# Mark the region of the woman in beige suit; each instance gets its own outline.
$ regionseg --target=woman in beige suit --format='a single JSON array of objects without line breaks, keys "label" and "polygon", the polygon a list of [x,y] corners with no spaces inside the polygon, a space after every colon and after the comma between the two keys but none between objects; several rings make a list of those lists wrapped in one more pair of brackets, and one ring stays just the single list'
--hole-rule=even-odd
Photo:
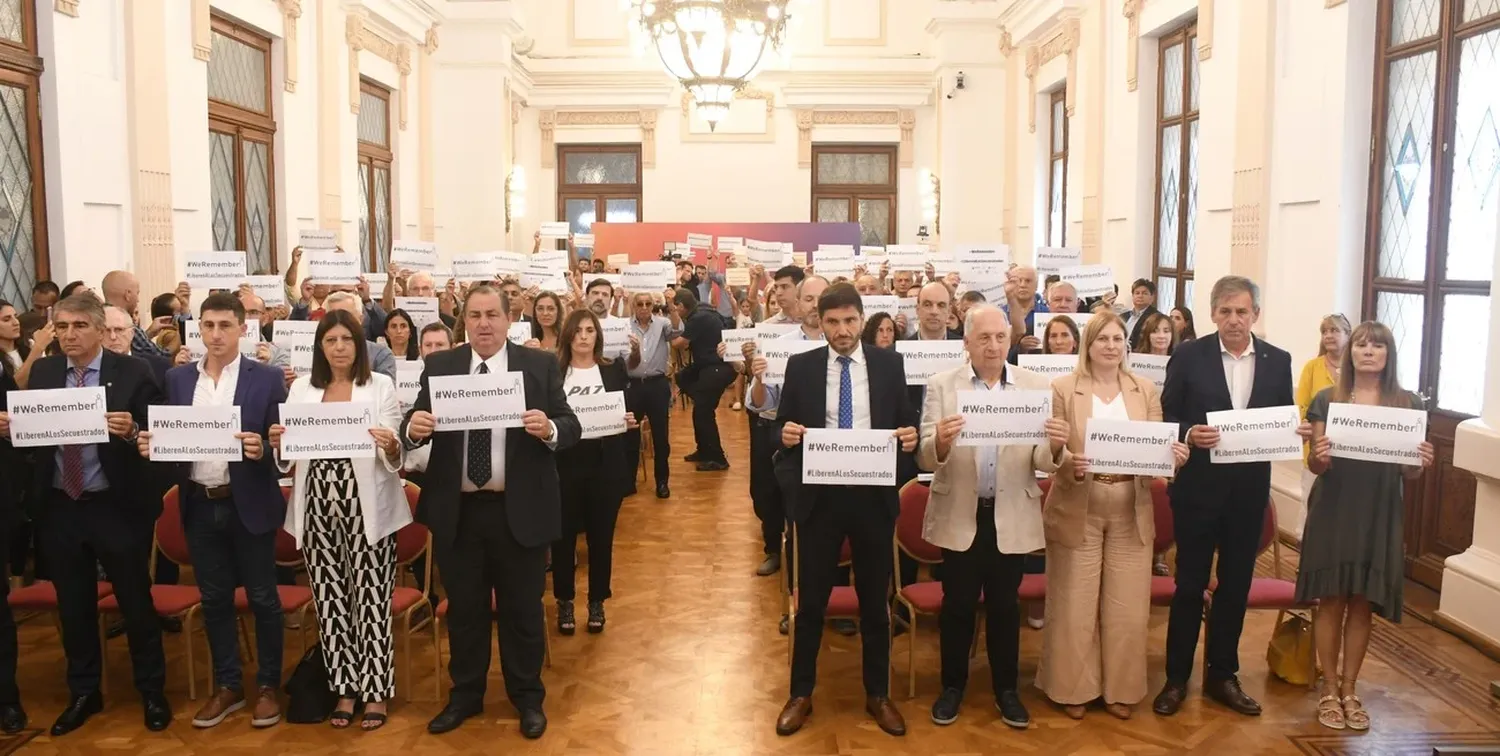
[{"label": "woman in beige suit", "polygon": [[[1125,323],[1114,313],[1096,313],[1084,331],[1076,372],[1053,381],[1053,416],[1066,420],[1071,431],[1044,508],[1044,531],[1048,550],[1046,620],[1037,686],[1073,719],[1083,718],[1086,705],[1102,697],[1109,714],[1127,720],[1147,692],[1146,642],[1149,608],[1154,522],[1149,477],[1089,473],[1089,459],[1083,455],[1085,434],[1091,417],[1153,422],[1162,420],[1160,397],[1152,382],[1132,375],[1124,363],[1128,353]],[[1187,459],[1188,447],[1175,441],[1172,450],[1178,467]]]}]

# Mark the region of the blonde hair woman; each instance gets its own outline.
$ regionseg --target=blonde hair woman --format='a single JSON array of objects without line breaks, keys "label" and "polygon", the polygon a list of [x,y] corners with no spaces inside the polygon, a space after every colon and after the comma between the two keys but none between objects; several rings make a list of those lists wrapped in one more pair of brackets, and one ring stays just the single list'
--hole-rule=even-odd
[{"label": "blonde hair woman", "polygon": [[[1044,510],[1048,586],[1042,657],[1036,685],[1074,720],[1084,717],[1086,705],[1102,697],[1108,712],[1120,719],[1131,718],[1134,706],[1147,695],[1147,628],[1149,616],[1154,519],[1149,477],[1089,473],[1089,459],[1083,455],[1085,435],[1091,418],[1143,421],[1162,421],[1160,395],[1151,381],[1132,375],[1126,364],[1128,349],[1125,323],[1113,312],[1096,313],[1083,332],[1077,371],[1053,381],[1053,415],[1067,421],[1072,432],[1061,457]],[[1189,458],[1186,444],[1173,442],[1174,460],[1179,467]]]},{"label": "blonde hair woman", "polygon": [[[1351,324],[1343,314],[1329,314],[1322,319],[1319,326],[1320,338],[1318,355],[1303,365],[1295,392],[1295,400],[1304,421],[1310,405],[1318,393],[1337,384],[1340,375],[1343,358],[1351,333]],[[1305,451],[1304,460],[1308,456]]]}]

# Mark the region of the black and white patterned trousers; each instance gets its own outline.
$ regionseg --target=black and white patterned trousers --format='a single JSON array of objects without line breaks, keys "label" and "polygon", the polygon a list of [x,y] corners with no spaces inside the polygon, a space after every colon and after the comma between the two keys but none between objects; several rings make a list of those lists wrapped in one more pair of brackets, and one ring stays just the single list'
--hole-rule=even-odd
[{"label": "black and white patterned trousers", "polygon": [[303,546],[319,624],[321,645],[332,688],[338,696],[370,702],[388,700],[395,694],[391,605],[395,579],[395,535],[388,536],[372,546],[366,538],[356,482],[349,460],[314,460],[309,468],[306,518]]}]

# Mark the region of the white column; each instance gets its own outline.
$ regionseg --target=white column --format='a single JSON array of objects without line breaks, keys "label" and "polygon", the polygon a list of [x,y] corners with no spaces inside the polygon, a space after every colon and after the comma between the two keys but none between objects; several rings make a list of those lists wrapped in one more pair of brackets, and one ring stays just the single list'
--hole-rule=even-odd
[{"label": "white column", "polygon": [[[1462,423],[1457,429],[1454,462],[1456,466],[1471,472],[1477,480],[1472,544],[1468,550],[1446,559],[1438,618],[1440,624],[1480,645],[1500,649],[1500,307],[1495,307],[1493,290],[1491,300],[1484,402],[1481,416]],[[1497,234],[1494,269],[1491,280],[1500,279],[1500,234]]]},{"label": "white column", "polygon": [[[940,79],[938,90],[939,126],[937,166],[914,166],[931,169],[941,180],[940,242],[959,243],[992,243],[1001,240],[1003,220],[997,209],[1003,206],[1005,156],[996,144],[1007,110],[1007,74],[1000,48],[1001,35],[993,20],[977,17],[966,7],[936,9],[938,16],[931,20],[926,30],[935,37]],[[954,92],[956,76],[962,71],[966,87]]]}]

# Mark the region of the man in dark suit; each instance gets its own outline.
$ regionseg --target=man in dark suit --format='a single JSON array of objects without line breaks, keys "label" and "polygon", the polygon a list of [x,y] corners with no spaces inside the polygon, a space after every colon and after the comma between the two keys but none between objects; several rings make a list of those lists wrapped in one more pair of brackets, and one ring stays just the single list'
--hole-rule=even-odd
[{"label": "man in dark suit", "polygon": [[105,305],[105,327],[103,344],[105,348],[118,354],[135,357],[146,362],[159,386],[164,386],[166,373],[173,366],[168,359],[152,352],[135,352],[132,347],[133,334],[136,325],[127,311],[114,305]]},{"label": "man in dark suit", "polygon": [[885,733],[904,736],[904,720],[889,698],[889,608],[887,602],[892,570],[892,541],[899,505],[896,486],[829,486],[801,484],[802,440],[806,428],[890,429],[905,453],[916,449],[918,413],[908,400],[902,356],[895,352],[861,344],[863,312],[860,296],[852,284],[840,283],[829,287],[818,300],[817,308],[828,346],[793,356],[789,360],[776,420],[785,450],[776,463],[776,475],[784,490],[787,515],[797,528],[799,601],[794,631],[790,697],[777,720],[776,733],[787,736],[801,729],[810,714],[824,615],[835,579],[842,542],[847,538],[851,547],[856,592],[859,599],[866,709]]},{"label": "man in dark suit", "polygon": [[[252,726],[272,726],[281,720],[277,692],[281,682],[283,647],[283,614],[277,587],[275,556],[276,535],[285,518],[285,500],[279,488],[279,475],[271,455],[265,454],[268,429],[278,421],[280,404],[287,399],[281,370],[243,357],[238,350],[246,316],[241,299],[225,292],[209,295],[200,308],[199,321],[206,354],[201,361],[172,369],[166,376],[166,405],[240,408],[240,432],[236,434],[243,448],[243,458],[234,462],[164,462],[155,470],[164,473],[164,484],[178,486],[180,510],[196,582],[201,591],[205,629],[213,661],[215,691],[193,719],[194,727],[212,727],[248,703],[242,690],[235,603],[236,587],[243,586],[256,621],[257,677]],[[137,445],[142,457],[150,458],[150,431],[140,432]]]},{"label": "man in dark suit", "polygon": [[[1217,583],[1208,624],[1206,695],[1237,712],[1252,716],[1260,714],[1260,705],[1242,691],[1237,678],[1239,640],[1270,488],[1271,464],[1264,462],[1214,464],[1209,451],[1219,443],[1219,431],[1206,423],[1207,412],[1293,405],[1293,389],[1290,354],[1254,337],[1251,330],[1261,312],[1259,287],[1244,276],[1227,276],[1216,281],[1211,294],[1212,318],[1219,332],[1180,345],[1168,364],[1162,399],[1164,420],[1177,423],[1192,452],[1170,487],[1177,551],[1176,592],[1171,606],[1167,642],[1167,682],[1152,706],[1159,715],[1174,715],[1181,706],[1191,674],[1214,554],[1218,551]],[[1298,432],[1310,437],[1311,427],[1304,423]]]},{"label": "man in dark suit", "polygon": [[[103,706],[99,685],[102,659],[98,634],[97,562],[107,571],[126,626],[136,688],[143,698],[146,728],[159,732],[171,723],[172,713],[163,692],[165,667],[160,625],[152,600],[148,567],[154,525],[162,506],[136,448],[137,431],[147,422],[147,406],[160,402],[161,392],[146,363],[103,349],[104,311],[99,299],[86,293],[64,299],[55,306],[53,318],[61,354],[36,361],[28,383],[31,389],[105,387],[108,442],[35,447],[36,490],[42,502],[35,513],[57,594],[71,700],[50,731],[56,737],[75,730]],[[10,436],[10,415],[0,412],[0,435]]]},{"label": "man in dark suit", "polygon": [[1128,345],[1138,344],[1141,326],[1151,315],[1160,313],[1156,306],[1157,287],[1150,279],[1142,278],[1133,282],[1131,290],[1132,296],[1132,309],[1124,315],[1126,328],[1129,333]]},{"label": "man in dark suit", "polygon": [[[454,683],[447,706],[428,724],[429,733],[449,732],[482,711],[490,654],[490,632],[493,598],[506,692],[521,715],[521,732],[528,738],[539,738],[547,728],[542,706],[545,692],[540,675],[544,652],[544,618],[542,604],[548,548],[562,534],[558,474],[552,452],[574,445],[581,436],[580,424],[567,404],[557,361],[553,354],[508,343],[510,301],[501,291],[486,283],[471,287],[463,309],[468,345],[427,356],[418,397],[403,423],[402,434],[410,447],[434,444],[416,517],[432,530],[437,564],[449,602],[450,674]],[[436,427],[429,388],[432,376],[455,376],[509,371],[523,373],[526,409],[522,427],[484,431],[444,431]]]}]

